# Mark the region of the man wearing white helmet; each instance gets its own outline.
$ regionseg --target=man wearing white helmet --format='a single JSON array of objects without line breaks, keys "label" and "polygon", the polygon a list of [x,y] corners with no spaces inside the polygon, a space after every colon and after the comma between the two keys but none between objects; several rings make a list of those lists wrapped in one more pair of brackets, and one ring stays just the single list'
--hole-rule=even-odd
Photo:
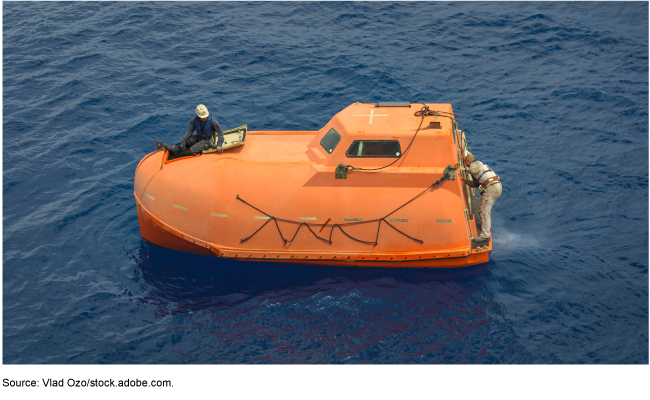
[{"label": "man wearing white helmet", "polygon": [[473,176],[474,181],[465,180],[465,184],[471,187],[479,187],[481,195],[481,201],[479,209],[479,215],[481,222],[482,231],[478,237],[474,237],[473,240],[479,242],[490,240],[491,220],[491,209],[493,205],[500,196],[502,192],[502,185],[498,177],[492,169],[478,160],[471,154],[467,154],[463,160],[468,172]]},{"label": "man wearing white helmet", "polygon": [[192,118],[185,134],[181,141],[172,147],[165,143],[164,148],[174,155],[186,149],[189,145],[192,155],[196,155],[209,148],[211,138],[213,133],[218,133],[217,152],[223,152],[222,146],[224,139],[222,130],[216,119],[210,116],[207,108],[202,103],[196,107],[196,117]]}]

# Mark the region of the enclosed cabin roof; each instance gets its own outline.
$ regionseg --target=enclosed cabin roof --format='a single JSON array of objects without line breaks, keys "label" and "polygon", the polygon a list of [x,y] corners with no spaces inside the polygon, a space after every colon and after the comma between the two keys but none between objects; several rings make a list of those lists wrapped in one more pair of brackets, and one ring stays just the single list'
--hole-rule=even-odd
[{"label": "enclosed cabin roof", "polygon": [[426,167],[433,168],[443,168],[448,165],[456,164],[458,157],[455,150],[455,129],[451,104],[427,104],[430,110],[439,114],[423,117],[415,114],[424,106],[420,103],[385,103],[369,104],[355,103],[346,108],[333,117],[318,133],[308,146],[307,154],[313,166],[319,170],[325,167],[336,167],[339,163],[365,168],[375,168],[384,166],[398,159],[390,168]]},{"label": "enclosed cabin roof", "polygon": [[[439,178],[447,165],[456,165],[460,158],[458,131],[455,127],[451,104],[427,103],[428,112],[423,119],[421,111],[425,104],[419,103],[385,103],[369,104],[355,103],[338,112],[321,130],[306,132],[290,132],[250,131],[247,145],[230,149],[225,158],[257,163],[306,163],[309,167],[302,184],[306,186],[322,186],[417,187],[426,187]],[[355,167],[348,175],[348,179],[335,179],[335,170],[339,164]],[[194,162],[207,163],[223,157],[211,157],[199,161],[189,156],[190,164],[181,163],[188,168],[194,168]],[[379,169],[375,171],[362,171],[358,169]]]}]

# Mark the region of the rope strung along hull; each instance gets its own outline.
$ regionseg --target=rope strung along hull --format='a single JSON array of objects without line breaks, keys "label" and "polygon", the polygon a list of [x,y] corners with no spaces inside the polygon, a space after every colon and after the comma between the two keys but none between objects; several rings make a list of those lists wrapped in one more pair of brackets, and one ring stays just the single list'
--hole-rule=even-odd
[{"label": "rope strung along hull", "polygon": [[477,234],[474,202],[464,184],[465,174],[455,169],[466,150],[466,139],[449,104],[355,103],[338,113],[320,131],[248,131],[240,144],[224,151],[170,159],[167,151],[161,150],[146,155],[135,170],[134,192],[141,232],[145,240],[155,245],[181,251],[236,259],[344,266],[443,268],[467,266],[487,262],[492,242],[486,242],[483,247],[473,248],[471,237]]}]

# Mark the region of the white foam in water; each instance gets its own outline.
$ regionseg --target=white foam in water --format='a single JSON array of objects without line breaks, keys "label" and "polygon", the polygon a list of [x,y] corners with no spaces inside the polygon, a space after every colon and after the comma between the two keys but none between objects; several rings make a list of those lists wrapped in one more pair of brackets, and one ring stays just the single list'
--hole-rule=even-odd
[{"label": "white foam in water", "polygon": [[540,247],[538,239],[530,235],[527,235],[510,232],[501,229],[496,232],[492,232],[493,239],[493,243],[501,246],[505,245],[509,248],[528,247]]}]

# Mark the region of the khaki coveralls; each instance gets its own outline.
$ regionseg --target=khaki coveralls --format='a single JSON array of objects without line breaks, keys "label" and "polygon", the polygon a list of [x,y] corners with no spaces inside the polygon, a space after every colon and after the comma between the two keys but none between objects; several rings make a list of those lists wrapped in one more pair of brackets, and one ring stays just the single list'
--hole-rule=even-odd
[{"label": "khaki coveralls", "polygon": [[491,178],[498,177],[488,166],[477,160],[473,161],[468,170],[475,180],[475,182],[465,182],[470,186],[474,187],[479,186],[481,195],[481,201],[479,209],[479,216],[481,221],[482,231],[480,236],[486,238],[490,238],[491,222],[491,210],[493,205],[500,196],[502,192],[502,184],[498,181],[489,182]]}]

